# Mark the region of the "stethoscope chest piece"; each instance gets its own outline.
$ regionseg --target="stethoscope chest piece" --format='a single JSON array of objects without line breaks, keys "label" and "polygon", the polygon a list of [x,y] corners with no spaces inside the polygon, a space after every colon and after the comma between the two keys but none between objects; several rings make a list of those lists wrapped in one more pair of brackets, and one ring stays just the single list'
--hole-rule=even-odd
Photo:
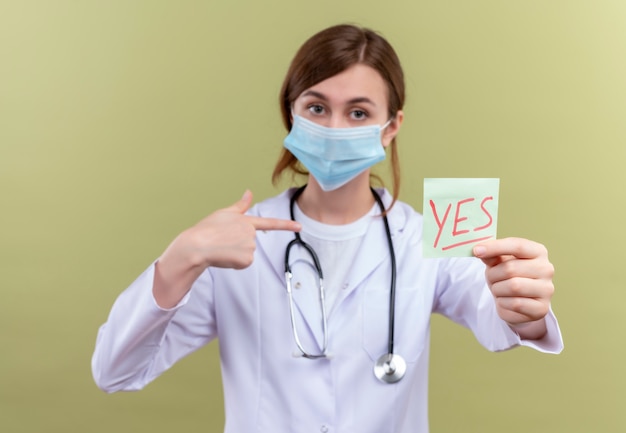
[{"label": "stethoscope chest piece", "polygon": [[400,355],[389,353],[381,356],[376,362],[374,368],[374,373],[377,378],[383,382],[388,383],[393,383],[397,382],[403,378],[406,371],[406,363]]}]

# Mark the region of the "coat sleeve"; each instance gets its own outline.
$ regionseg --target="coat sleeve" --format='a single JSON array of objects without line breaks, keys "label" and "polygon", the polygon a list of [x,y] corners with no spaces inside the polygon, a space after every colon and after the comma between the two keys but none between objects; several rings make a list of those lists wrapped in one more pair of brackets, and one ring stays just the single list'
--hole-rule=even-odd
[{"label": "coat sleeve", "polygon": [[484,278],[484,265],[480,260],[473,258],[456,258],[454,259],[443,259],[439,262],[437,291],[434,312],[439,313],[470,329],[483,346],[492,351],[502,351],[518,346],[527,346],[542,352],[555,354],[561,352],[563,348],[563,340],[556,318],[551,309],[546,317],[547,333],[541,340],[523,340],[497,314],[495,302]]},{"label": "coat sleeve", "polygon": [[107,392],[132,391],[141,389],[183,357],[205,345],[215,337],[216,329],[213,302],[211,277],[208,270],[201,275],[178,305],[171,309],[163,309],[158,306],[152,294],[152,289],[155,267],[153,263],[117,298],[105,323],[99,329],[92,361],[92,373],[97,386]]}]

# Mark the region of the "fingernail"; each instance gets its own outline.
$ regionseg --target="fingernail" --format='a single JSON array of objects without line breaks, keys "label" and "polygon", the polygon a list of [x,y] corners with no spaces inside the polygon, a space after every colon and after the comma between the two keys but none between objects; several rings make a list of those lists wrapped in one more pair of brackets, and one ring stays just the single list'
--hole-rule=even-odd
[{"label": "fingernail", "polygon": [[477,246],[473,248],[473,252],[476,257],[480,257],[481,256],[486,252],[486,248],[482,246]]}]

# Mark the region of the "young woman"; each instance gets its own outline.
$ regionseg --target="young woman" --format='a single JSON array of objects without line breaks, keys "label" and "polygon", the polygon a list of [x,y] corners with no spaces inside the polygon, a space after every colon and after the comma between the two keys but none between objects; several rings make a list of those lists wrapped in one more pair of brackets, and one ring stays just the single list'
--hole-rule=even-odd
[{"label": "young woman", "polygon": [[[544,246],[528,240],[510,237],[475,245],[475,258],[423,259],[421,250],[422,217],[409,206],[397,200],[400,178],[395,140],[403,121],[404,82],[399,60],[389,43],[373,31],[343,24],[323,30],[307,41],[295,56],[281,90],[282,117],[289,133],[273,176],[275,181],[285,172],[308,173],[308,183],[253,206],[249,190],[232,206],[217,211],[176,237],[161,256],[117,299],[107,322],[100,329],[92,365],[96,383],[107,392],[140,389],[181,358],[214,339],[219,338],[226,413],[225,432],[428,432],[427,393],[430,315],[436,311],[472,330],[483,346],[495,352],[522,345],[557,354],[562,348],[562,339],[550,306],[553,270]],[[370,188],[370,167],[383,159],[389,152],[394,174],[392,191]]]}]

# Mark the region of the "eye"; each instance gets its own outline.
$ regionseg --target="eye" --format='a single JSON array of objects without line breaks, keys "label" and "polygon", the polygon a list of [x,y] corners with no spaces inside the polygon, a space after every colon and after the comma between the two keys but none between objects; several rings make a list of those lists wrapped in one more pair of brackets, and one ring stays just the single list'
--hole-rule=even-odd
[{"label": "eye", "polygon": [[360,110],[353,110],[350,114],[351,118],[355,120],[362,120],[367,118],[368,117],[368,113],[366,111]]},{"label": "eye", "polygon": [[314,115],[321,115],[325,113],[325,109],[322,105],[316,104],[310,104],[307,108],[310,113]]}]

